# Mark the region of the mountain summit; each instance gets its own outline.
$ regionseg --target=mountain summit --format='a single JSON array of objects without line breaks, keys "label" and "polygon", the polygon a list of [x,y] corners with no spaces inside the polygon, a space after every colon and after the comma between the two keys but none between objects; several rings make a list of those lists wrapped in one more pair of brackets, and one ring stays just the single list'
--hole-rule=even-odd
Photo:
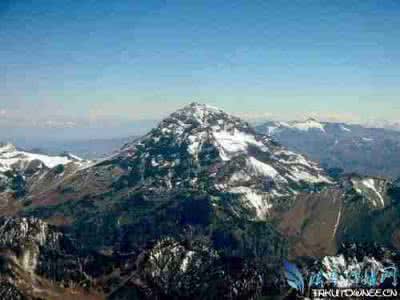
[{"label": "mountain summit", "polygon": [[[207,145],[212,146],[217,150],[219,158],[226,161],[239,154],[248,152],[249,147],[253,146],[258,147],[265,147],[262,143],[262,137],[257,137],[255,132],[248,123],[243,121],[238,118],[228,114],[217,108],[202,104],[193,103],[173,113],[161,122],[158,127],[154,129],[138,142],[145,143],[152,139],[157,145],[162,146],[167,139],[175,144],[180,146],[180,150],[183,150],[194,159],[199,159]],[[128,150],[131,145],[134,149],[138,144],[134,143],[124,148]],[[161,139],[163,143],[159,143]]]},{"label": "mountain summit", "polygon": [[[118,191],[139,191],[157,197],[175,194],[190,190],[213,195],[229,194],[238,200],[240,208],[248,210],[250,218],[265,219],[276,202],[282,202],[286,198],[303,191],[313,190],[322,185],[331,184],[330,180],[318,165],[302,156],[285,149],[265,135],[258,134],[248,123],[217,108],[197,103],[192,103],[162,120],[159,125],[143,137],[125,145],[116,155],[78,173],[76,180],[83,181],[82,176],[91,178],[105,189],[105,181]],[[118,176],[109,177],[110,169]],[[99,175],[92,176],[93,172]]]}]

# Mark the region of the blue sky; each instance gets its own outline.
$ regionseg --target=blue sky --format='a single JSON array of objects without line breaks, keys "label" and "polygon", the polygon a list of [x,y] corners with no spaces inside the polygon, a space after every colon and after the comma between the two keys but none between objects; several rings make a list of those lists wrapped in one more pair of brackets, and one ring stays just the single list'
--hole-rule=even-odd
[{"label": "blue sky", "polygon": [[121,0],[105,1],[83,0],[2,0],[0,4],[0,118],[11,122],[39,124],[45,120],[59,124],[71,122],[89,122],[97,120],[117,120],[130,121],[159,118],[192,101],[205,102],[249,118],[300,118],[310,115],[324,119],[343,119],[363,122],[378,119],[396,120],[400,114],[400,1],[341,0],[232,1],[189,1]]}]

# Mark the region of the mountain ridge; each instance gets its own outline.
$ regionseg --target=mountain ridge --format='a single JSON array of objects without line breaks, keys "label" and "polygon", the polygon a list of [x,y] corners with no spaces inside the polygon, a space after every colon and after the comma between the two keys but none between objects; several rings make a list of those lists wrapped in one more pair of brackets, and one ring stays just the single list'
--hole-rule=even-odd
[{"label": "mountain ridge", "polygon": [[[66,242],[56,249],[44,243],[34,250],[44,264],[29,263],[30,268],[18,274],[28,281],[40,275],[40,280],[54,279],[52,271],[57,270],[55,284],[63,293],[67,293],[65,280],[70,280],[68,287],[88,288],[90,293],[114,299],[161,299],[172,297],[179,299],[256,299],[261,295],[280,295],[286,288],[283,280],[282,261],[288,258],[295,260],[305,257],[312,260],[329,256],[334,263],[343,243],[377,242],[393,250],[400,249],[398,225],[400,226],[399,204],[400,189],[397,181],[353,174],[328,174],[316,163],[302,155],[286,149],[269,136],[256,131],[250,124],[221,110],[198,103],[193,103],[173,113],[143,137],[125,143],[119,151],[103,159],[78,166],[73,164],[47,169],[43,177],[33,176],[21,195],[14,197],[15,208],[12,212],[0,211],[3,215],[14,215],[11,223],[50,228]],[[12,291],[30,295],[23,286],[17,284],[6,274],[4,292]],[[24,225],[13,232],[8,226],[0,227],[0,236],[23,236]],[[53,254],[68,262],[69,268],[62,272],[51,258]],[[24,239],[14,239],[16,248],[24,248]],[[18,267],[8,263],[12,274],[17,274]],[[105,264],[99,267],[93,264],[95,258]]]},{"label": "mountain ridge", "polygon": [[[269,206],[267,198],[293,195],[298,190],[320,184],[331,184],[331,181],[317,165],[302,156],[286,150],[275,143],[265,136],[257,134],[247,123],[216,108],[196,103],[192,103],[161,121],[158,127],[152,130],[145,136],[123,146],[121,150],[113,155],[94,164],[92,168],[110,165],[124,174],[112,184],[120,189],[127,188],[142,189],[148,186],[160,193],[167,193],[172,190],[181,188],[198,189],[205,185],[208,193],[229,192],[236,194],[243,195],[247,202],[255,208],[259,215],[265,215],[266,210],[262,205]],[[204,180],[198,181],[200,176]]]},{"label": "mountain ridge", "polygon": [[382,176],[394,179],[400,177],[400,162],[398,158],[400,155],[400,132],[381,128],[369,128],[358,125],[342,123],[318,122],[325,130],[300,130],[293,125],[280,122],[268,122],[256,127],[257,131],[266,134],[291,150],[302,154],[320,163],[326,170],[331,169],[335,172],[339,171],[347,173],[358,173],[362,175]]}]

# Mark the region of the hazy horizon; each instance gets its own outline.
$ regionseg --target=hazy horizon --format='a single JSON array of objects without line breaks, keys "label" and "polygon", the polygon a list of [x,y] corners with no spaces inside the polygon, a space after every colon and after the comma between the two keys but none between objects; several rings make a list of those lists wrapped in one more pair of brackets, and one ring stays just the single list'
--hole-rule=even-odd
[{"label": "hazy horizon", "polygon": [[211,104],[248,120],[295,120],[313,117],[323,121],[337,121],[368,124],[381,124],[385,122],[398,122],[400,113],[399,91],[400,45],[400,3],[396,1],[250,1],[203,1],[199,2],[175,1],[133,1],[121,0],[109,2],[83,1],[48,1],[32,2],[7,0],[0,3],[0,135],[61,136],[82,138],[114,137],[143,133],[157,120],[193,101]]},{"label": "hazy horizon", "polygon": [[[130,120],[114,118],[110,119],[88,120],[83,119],[71,121],[59,120],[55,122],[51,120],[35,121],[31,123],[27,120],[18,120],[19,122],[13,124],[10,119],[0,119],[0,142],[14,142],[18,144],[25,143],[30,144],[34,141],[38,143],[43,142],[61,142],[65,141],[74,142],[96,140],[102,140],[119,139],[144,135],[159,123],[164,118],[175,111],[177,109],[165,112],[157,119]],[[270,121],[301,122],[311,118],[321,122],[342,123],[361,125],[366,127],[379,128],[384,128],[400,130],[400,122],[387,120],[371,120],[364,122],[355,118],[351,118],[351,113],[346,117],[331,115],[320,115],[312,112],[292,118],[281,118],[265,112],[256,114],[242,113],[232,113],[226,110],[226,112],[242,118],[244,120],[255,126]],[[177,108],[180,109],[191,103],[187,102],[184,106]]]}]

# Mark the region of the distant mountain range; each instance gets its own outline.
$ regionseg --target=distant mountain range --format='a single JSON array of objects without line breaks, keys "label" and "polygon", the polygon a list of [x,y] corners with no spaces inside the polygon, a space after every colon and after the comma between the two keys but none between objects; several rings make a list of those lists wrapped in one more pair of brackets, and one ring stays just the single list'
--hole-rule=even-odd
[{"label": "distant mountain range", "polygon": [[320,122],[314,119],[310,119],[300,122],[295,121],[291,122],[267,122],[257,127],[257,131],[271,136],[275,140],[293,151],[301,153],[318,162],[326,169],[330,169],[333,173],[342,172],[350,173],[353,172],[364,175],[382,176],[392,178],[396,178],[400,176],[400,132],[388,129],[378,128],[369,128],[354,124]]},{"label": "distant mountain range", "polygon": [[[10,203],[10,200],[24,196],[36,188],[38,182],[42,182],[45,186],[49,181],[54,182],[61,179],[68,174],[88,165],[92,162],[84,160],[74,155],[66,153],[59,156],[52,156],[39,153],[35,153],[19,150],[13,144],[0,144],[0,192],[3,203],[3,207]],[[11,209],[15,208],[13,204],[20,204],[12,201]]]},{"label": "distant mountain range", "polygon": [[37,153],[55,156],[65,153],[73,153],[82,158],[91,160],[103,158],[110,155],[119,149],[121,145],[135,138],[136,137],[126,137],[122,138],[89,139],[82,139],[78,140],[70,139],[62,140],[42,139],[26,139],[20,138],[8,139],[19,148],[29,152]]},{"label": "distant mountain range", "polygon": [[282,299],[293,299],[296,292],[288,286],[284,278],[284,261],[291,259],[302,265],[305,270],[315,267],[318,263],[330,268],[365,268],[377,259],[393,262],[399,257],[400,241],[400,182],[395,179],[328,171],[307,157],[281,145],[275,139],[285,132],[299,139],[304,136],[314,139],[334,136],[354,143],[358,139],[366,143],[379,137],[366,134],[369,129],[343,124],[321,123],[313,119],[303,122],[265,124],[256,130],[248,123],[217,108],[193,102],[167,117],[141,138],[129,140],[110,156],[94,161],[84,160],[69,154],[62,156],[41,155],[20,150],[9,144],[0,146],[0,255],[2,271],[0,275],[0,298],[9,299],[255,299],[278,296]]},{"label": "distant mountain range", "polygon": [[393,130],[400,131],[400,121],[386,120],[378,120],[376,121],[370,121],[365,123],[364,125],[365,127],[378,128],[390,129]]}]

